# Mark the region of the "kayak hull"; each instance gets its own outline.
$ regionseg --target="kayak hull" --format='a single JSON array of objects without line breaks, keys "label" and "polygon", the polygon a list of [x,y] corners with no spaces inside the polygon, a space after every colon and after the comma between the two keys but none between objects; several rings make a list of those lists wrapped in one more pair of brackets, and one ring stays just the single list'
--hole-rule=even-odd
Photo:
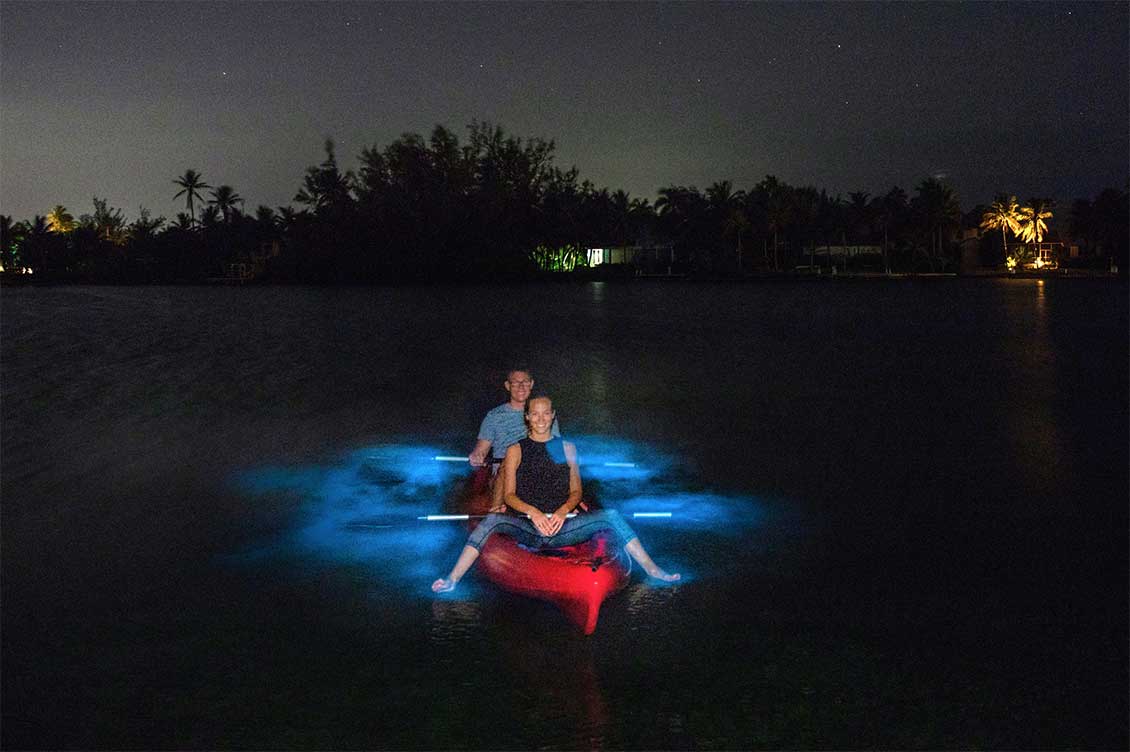
[{"label": "kayak hull", "polygon": [[[610,532],[603,531],[579,545],[534,550],[521,545],[511,537],[500,533],[491,536],[482,547],[476,567],[489,581],[509,592],[549,602],[556,606],[587,635],[595,632],[601,607],[605,599],[625,586],[630,579],[631,561]],[[480,470],[472,479],[471,490],[466,507],[470,514],[482,514],[490,505],[489,479],[486,472]]]},{"label": "kayak hull", "polygon": [[601,606],[608,596],[624,587],[629,579],[630,570],[624,553],[617,547],[609,534],[599,533],[591,539],[579,545],[533,551],[522,546],[513,539],[503,534],[492,535],[483,546],[478,563],[481,572],[493,583],[507,591],[553,603],[587,635],[595,631]]}]

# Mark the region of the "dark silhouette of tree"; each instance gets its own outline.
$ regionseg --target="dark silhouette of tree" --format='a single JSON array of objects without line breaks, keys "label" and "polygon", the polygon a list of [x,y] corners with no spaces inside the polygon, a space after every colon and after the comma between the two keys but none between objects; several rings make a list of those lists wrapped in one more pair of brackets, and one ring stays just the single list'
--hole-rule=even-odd
[{"label": "dark silhouette of tree", "polygon": [[1080,198],[1073,201],[1069,214],[1068,229],[1072,238],[1081,242],[1085,255],[1093,255],[1095,248],[1094,208],[1091,200],[1084,198]]},{"label": "dark silhouette of tree", "polygon": [[849,192],[846,206],[848,235],[850,241],[857,244],[866,243],[871,239],[874,216],[868,192]]},{"label": "dark silhouette of tree", "polygon": [[731,181],[723,180],[713,184],[706,189],[706,209],[720,243],[733,244],[734,250],[734,266],[740,273],[742,266],[743,237],[751,226],[744,210],[745,194],[741,191],[734,191]]},{"label": "dark silhouette of tree", "polygon": [[767,240],[772,239],[771,252],[767,243],[762,247],[765,264],[775,270],[780,269],[780,236],[788,230],[792,217],[792,188],[772,175],[768,175],[752,189],[753,200],[760,206]]},{"label": "dark silhouette of tree", "polygon": [[4,271],[11,272],[19,271],[21,266],[18,250],[18,246],[24,235],[24,223],[14,223],[11,215],[0,215],[0,266]]},{"label": "dark silhouette of tree", "polygon": [[313,211],[318,212],[345,207],[352,202],[351,192],[353,175],[350,171],[342,173],[338,167],[333,139],[326,139],[324,146],[326,158],[319,166],[308,168],[301,188],[293,200],[310,207]]},{"label": "dark silhouette of tree", "polygon": [[127,229],[127,236],[136,243],[149,241],[156,236],[166,220],[163,216],[152,217],[148,209],[143,206],[139,208],[139,216],[134,222],[130,223]]},{"label": "dark silhouette of tree", "polygon": [[655,205],[659,228],[673,243],[680,258],[690,258],[694,269],[698,271],[710,271],[708,260],[702,258],[704,232],[703,228],[707,214],[707,203],[705,197],[693,186],[673,186],[661,188]]},{"label": "dark silhouette of tree", "polygon": [[633,218],[634,202],[628,193],[622,190],[617,190],[609,194],[605,190],[604,194],[607,198],[606,208],[608,215],[607,223],[610,227],[609,238],[612,244],[619,247],[626,247],[634,244],[636,237]]},{"label": "dark silhouette of tree", "polygon": [[874,215],[882,232],[883,263],[885,272],[891,273],[890,235],[892,230],[896,230],[904,226],[909,207],[909,203],[905,190],[895,185],[884,195],[873,200]]},{"label": "dark silhouette of tree", "polygon": [[243,202],[242,197],[229,185],[221,185],[211,190],[211,198],[208,203],[216,208],[220,213],[225,223],[231,222],[231,217],[233,212],[238,211],[237,206]]},{"label": "dark silhouette of tree", "polygon": [[223,218],[218,207],[210,204],[203,209],[199,221],[200,227],[206,230],[211,230],[221,223]]},{"label": "dark silhouette of tree", "polygon": [[69,260],[65,238],[51,231],[44,216],[36,215],[25,230],[23,241],[20,247],[20,260],[23,266],[30,268],[36,276],[43,278],[57,277],[68,272]]},{"label": "dark silhouette of tree", "polygon": [[926,239],[928,261],[931,271],[935,271],[935,264],[939,262],[945,265],[948,261],[942,256],[946,249],[946,234],[960,223],[961,214],[959,202],[953,189],[933,177],[924,180],[916,187],[917,193],[911,204],[918,218],[920,228],[923,232]]},{"label": "dark silhouette of tree", "polygon": [[1092,205],[1093,215],[1092,221],[1093,231],[1098,247],[1118,265],[1122,274],[1126,275],[1128,248],[1130,241],[1130,199],[1130,191],[1109,188],[1103,190],[1094,200]]},{"label": "dark silhouette of tree", "polygon": [[[882,243],[884,269],[947,268],[952,262],[954,231],[962,221],[1007,233],[1012,228],[994,207],[980,207],[965,217],[951,188],[931,177],[918,185],[912,202],[900,187],[873,198],[858,190],[845,200],[822,189],[790,186],[771,174],[746,191],[723,179],[705,189],[672,184],[661,188],[656,204],[582,180],[576,168],[557,167],[553,141],[519,138],[487,122],[472,122],[463,138],[437,124],[427,138],[408,132],[384,146],[374,145],[361,151],[357,174],[339,165],[332,140],[326,139],[324,160],[306,169],[294,198],[297,208],[259,206],[252,216],[243,213],[243,200],[229,184],[216,187],[205,202],[200,193],[211,188],[194,169],[173,181],[187,208],[169,223],[142,208],[138,219],[128,224],[121,212],[96,197],[94,212],[75,221],[62,206],[30,223],[4,219],[0,260],[6,269],[28,266],[49,278],[100,281],[199,281],[221,273],[224,264],[245,260],[267,270],[270,279],[314,282],[455,279],[494,279],[583,266],[588,248],[623,248],[669,242],[679,267],[698,274],[743,274],[753,267],[766,271],[792,268],[807,250],[809,265],[815,264],[818,245]],[[1108,189],[1092,200],[1080,199],[1072,207],[1069,227],[1090,253],[1123,260],[1127,244],[1127,191]],[[1034,243],[1042,239],[1043,210],[1036,206],[1027,230]],[[762,256],[748,251],[760,244]]]},{"label": "dark silhouette of tree", "polygon": [[79,219],[79,225],[91,229],[100,240],[119,245],[125,242],[126,235],[126,221],[122,210],[109,206],[107,200],[95,196],[92,200],[94,207],[94,214],[83,214]]},{"label": "dark silhouette of tree", "polygon": [[532,269],[530,251],[540,245],[542,230],[548,226],[539,205],[555,175],[553,162],[554,142],[536,138],[524,139],[506,135],[502,128],[485,122],[476,122],[469,125],[468,145],[465,153],[474,166],[470,205],[478,225],[476,233],[478,251],[491,274],[506,274]]},{"label": "dark silhouette of tree", "polygon": [[794,221],[793,227],[798,248],[798,253],[794,261],[801,261],[804,247],[808,246],[808,255],[807,264],[811,267],[815,266],[814,252],[817,241],[820,237],[819,222],[821,199],[821,193],[813,186],[795,187],[791,192],[791,211]]},{"label": "dark silhouette of tree", "polygon": [[190,218],[195,225],[195,215],[194,206],[196,201],[203,201],[201,191],[212,187],[203,182],[202,176],[196,170],[188,169],[183,176],[172,181],[183,189],[174,195],[174,199],[185,195]]},{"label": "dark silhouette of tree", "polygon": [[273,209],[264,205],[259,205],[256,210],[254,220],[255,233],[257,238],[260,243],[268,242],[279,239],[280,235],[280,225],[278,217]]}]

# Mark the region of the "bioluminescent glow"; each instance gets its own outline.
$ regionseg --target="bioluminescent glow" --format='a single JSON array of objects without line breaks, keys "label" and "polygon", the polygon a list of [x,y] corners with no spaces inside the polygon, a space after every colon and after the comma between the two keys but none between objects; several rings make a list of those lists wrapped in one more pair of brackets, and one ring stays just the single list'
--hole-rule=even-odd
[{"label": "bioluminescent glow", "polygon": [[[415,518],[418,520],[427,521],[468,521],[472,519],[483,519],[487,515],[451,514],[434,514]],[[570,518],[576,517],[578,513],[568,513],[565,517]],[[530,515],[525,515],[528,519]]]},{"label": "bioluminescent glow", "polygon": [[666,528],[675,528],[682,531],[707,531],[723,535],[738,534],[761,523],[766,513],[762,505],[750,497],[730,496],[708,493],[695,493],[671,489],[669,493],[658,487],[655,492],[606,502],[607,506],[613,506],[626,516],[638,521],[655,522]]},{"label": "bioluminescent glow", "polygon": [[[302,501],[292,528],[256,553],[363,565],[372,569],[374,578],[413,589],[421,588],[450,567],[468,530],[462,523],[474,518],[455,507],[471,471],[465,459],[439,447],[401,442],[364,447],[323,464],[288,467],[271,466],[240,473],[234,484],[251,497],[296,496]],[[688,473],[672,455],[647,444],[595,435],[571,436],[577,447],[586,495],[607,508],[616,509],[641,527],[642,537],[709,532],[731,536],[760,523],[764,507],[751,497],[688,491]]]},{"label": "bioluminescent glow", "polygon": [[606,436],[605,435],[567,435],[567,439],[576,445],[578,462],[583,480],[624,483],[629,485],[642,483],[667,474],[678,465],[674,456],[654,446],[641,442],[635,442]]}]

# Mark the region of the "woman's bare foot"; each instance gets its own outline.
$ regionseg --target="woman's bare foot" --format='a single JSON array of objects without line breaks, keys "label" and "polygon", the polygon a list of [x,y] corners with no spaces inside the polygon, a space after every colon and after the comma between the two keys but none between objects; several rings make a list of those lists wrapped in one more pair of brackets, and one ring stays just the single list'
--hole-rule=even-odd
[{"label": "woman's bare foot", "polygon": [[679,581],[682,576],[678,573],[668,573],[657,566],[652,566],[654,567],[646,570],[648,575],[654,578],[667,582]]},{"label": "woman's bare foot", "polygon": [[441,578],[433,582],[431,588],[433,592],[440,593],[454,591],[458,581],[453,579],[445,579]]},{"label": "woman's bare foot", "polygon": [[640,564],[648,575],[654,578],[667,582],[679,581],[682,577],[678,573],[670,574],[658,566],[642,546],[638,538],[634,538],[626,544],[625,549],[632,557],[636,561]]}]

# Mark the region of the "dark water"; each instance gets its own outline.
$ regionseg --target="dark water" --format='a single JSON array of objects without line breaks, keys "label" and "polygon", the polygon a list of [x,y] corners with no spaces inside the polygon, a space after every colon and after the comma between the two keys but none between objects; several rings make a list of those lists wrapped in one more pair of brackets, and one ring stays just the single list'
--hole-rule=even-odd
[{"label": "dark water", "polygon": [[[2,735],[5,748],[797,748],[858,747],[1127,748],[1128,333],[1126,285],[1090,280],[849,281],[801,284],[580,286],[414,289],[51,288],[2,290]],[[583,454],[638,461],[639,476],[603,476],[596,485],[617,505],[677,510],[673,519],[637,525],[654,557],[688,575],[678,587],[657,587],[639,578],[606,604],[595,636],[583,638],[552,607],[503,594],[470,576],[457,597],[434,598],[426,587],[458,554],[460,530],[408,521],[416,511],[441,508],[459,473],[424,458],[467,450],[483,411],[502,400],[500,369],[528,362]]]}]

